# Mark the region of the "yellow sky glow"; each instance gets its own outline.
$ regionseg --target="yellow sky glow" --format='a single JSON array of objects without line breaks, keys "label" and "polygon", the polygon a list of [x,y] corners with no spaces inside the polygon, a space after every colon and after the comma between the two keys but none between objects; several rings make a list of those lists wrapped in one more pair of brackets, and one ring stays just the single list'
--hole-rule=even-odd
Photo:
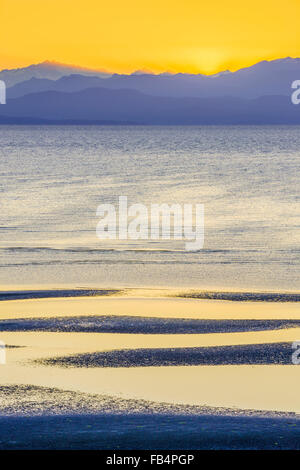
[{"label": "yellow sky glow", "polygon": [[212,0],[208,1],[194,0],[154,0],[149,1],[140,0],[0,0],[0,15],[1,19],[0,36],[0,69],[22,67],[47,60],[53,60],[64,63],[80,65],[85,67],[127,73],[140,69],[151,70],[155,72],[167,71],[197,73],[213,73],[227,69],[234,70],[250,65],[264,59],[269,60],[288,56],[300,58],[300,37],[299,33],[300,11],[300,0],[251,0]]}]

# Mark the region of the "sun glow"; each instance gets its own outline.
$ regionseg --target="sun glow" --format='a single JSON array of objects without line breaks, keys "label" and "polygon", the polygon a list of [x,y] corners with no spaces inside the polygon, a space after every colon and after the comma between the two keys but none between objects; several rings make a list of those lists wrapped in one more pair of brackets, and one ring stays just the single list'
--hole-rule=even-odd
[{"label": "sun glow", "polygon": [[1,45],[0,68],[13,68],[41,62],[47,59],[86,67],[127,73],[139,69],[145,69],[157,72],[169,71],[173,72],[206,73],[215,73],[225,69],[235,70],[262,60],[291,56],[300,56],[300,37],[298,33],[299,28],[300,4],[299,0],[268,0],[264,1],[214,0],[207,2],[196,0],[187,0],[183,2],[176,0],[154,0],[150,3],[136,0],[116,0],[112,3],[95,0],[0,0],[1,29],[0,34]]}]

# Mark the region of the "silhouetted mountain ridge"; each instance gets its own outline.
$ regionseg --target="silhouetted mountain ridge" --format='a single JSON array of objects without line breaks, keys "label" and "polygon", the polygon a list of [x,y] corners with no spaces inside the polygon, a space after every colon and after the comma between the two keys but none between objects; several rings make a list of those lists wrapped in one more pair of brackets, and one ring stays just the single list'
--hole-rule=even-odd
[{"label": "silhouetted mountain ridge", "polygon": [[5,117],[9,120],[32,119],[36,122],[44,122],[75,123],[119,123],[187,125],[214,124],[300,124],[300,107],[292,105],[290,97],[277,95],[260,97],[255,99],[247,99],[236,97],[187,98],[159,97],[148,95],[135,90],[125,89],[90,88],[72,93],[68,92],[48,91],[26,95],[22,97],[8,100],[7,105],[0,107],[1,123],[5,123]]},{"label": "silhouetted mountain ridge", "polygon": [[[195,75],[182,73],[174,74],[163,74],[155,75],[147,73],[134,73],[130,75],[115,74],[111,75],[98,74],[90,72],[87,76],[81,72],[75,73],[69,68],[69,73],[54,79],[47,77],[40,78],[35,76],[21,82],[9,88],[7,93],[8,99],[23,96],[29,93],[51,90],[71,92],[97,87],[103,87],[109,89],[131,89],[155,96],[182,97],[199,97],[206,98],[210,97],[233,96],[243,98],[254,98],[267,95],[284,95],[288,96],[291,92],[291,85],[294,80],[300,79],[300,59],[287,58],[271,61],[262,61],[252,66],[233,72],[222,72],[218,74],[208,76],[200,74]],[[2,72],[0,72],[0,80]]]},{"label": "silhouetted mountain ridge", "polygon": [[0,71],[0,79],[5,82],[7,87],[11,87],[16,84],[29,80],[32,78],[41,79],[57,80],[62,77],[73,74],[79,74],[83,76],[89,76],[91,75],[101,77],[112,75],[104,71],[99,71],[91,70],[76,66],[63,64],[53,61],[45,61],[38,64],[33,64],[27,67],[8,70],[7,69]]}]

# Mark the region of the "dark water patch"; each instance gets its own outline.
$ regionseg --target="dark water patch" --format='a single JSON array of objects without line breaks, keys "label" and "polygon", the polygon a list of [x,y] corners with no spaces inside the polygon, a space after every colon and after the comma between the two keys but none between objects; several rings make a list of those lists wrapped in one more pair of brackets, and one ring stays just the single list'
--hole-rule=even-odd
[{"label": "dark water patch", "polygon": [[294,413],[218,408],[171,404],[96,395],[60,390],[51,388],[21,385],[0,386],[0,449],[159,449],[300,449],[300,420]]},{"label": "dark water patch", "polygon": [[77,297],[104,296],[107,296],[116,294],[122,292],[119,290],[110,290],[98,289],[94,290],[90,289],[60,289],[62,290],[57,290],[21,291],[4,291],[0,292],[0,301],[15,300],[33,299],[54,298]]},{"label": "dark water patch", "polygon": [[99,367],[104,368],[108,367],[117,368],[142,367],[177,366],[214,365],[271,364],[292,365],[292,355],[293,351],[291,343],[276,343],[272,344],[251,344],[247,345],[185,348],[162,348],[128,349],[116,350],[46,359],[42,361],[35,361],[47,365],[66,367]]},{"label": "dark water patch", "polygon": [[296,293],[265,293],[243,292],[191,292],[189,293],[185,293],[177,294],[176,297],[184,298],[199,299],[225,300],[232,301],[251,301],[258,302],[256,301],[265,302],[300,302],[300,294]]},{"label": "dark water patch", "polygon": [[[61,248],[38,246],[33,247],[14,246],[10,247],[0,248],[0,252],[18,253],[22,252],[29,253],[39,252],[60,253],[94,253],[98,254],[107,253],[165,253],[172,253],[177,254],[177,253],[189,255],[189,253],[184,250],[163,248],[132,248],[128,247],[124,248],[96,248],[80,246],[81,247],[73,247]],[[242,252],[251,254],[261,252],[261,250],[246,250],[224,249],[203,249],[198,253],[193,252],[191,256],[195,258],[195,254],[199,256],[206,254],[213,254],[217,253],[224,254],[230,254],[234,253],[238,254]],[[83,232],[94,232],[90,230],[83,230]],[[70,233],[67,231],[61,231],[64,233]],[[0,227],[5,229],[10,227]],[[16,226],[11,228],[16,229]],[[58,230],[54,231],[58,233]]]},{"label": "dark water patch", "polygon": [[[154,265],[165,266],[171,266],[176,265],[177,267],[181,265],[186,266],[199,265],[199,261],[189,261],[182,259],[178,260],[159,259],[155,260],[147,258],[141,259],[97,259],[86,259],[74,260],[60,259],[52,260],[5,263],[0,264],[1,268],[21,267],[32,266],[70,266],[74,265],[76,266],[81,265],[85,266],[92,265],[109,265],[113,266],[124,265],[133,265],[150,266]],[[279,260],[267,259],[262,260],[244,259],[240,258],[235,260],[231,259],[227,261],[226,260],[214,259],[213,262],[214,265],[260,265],[262,264],[267,265],[277,264]],[[289,260],[284,259],[279,262],[283,266],[298,266],[299,262],[293,259]],[[212,261],[201,260],[201,265],[206,266],[211,266]],[[185,294],[176,297],[185,297]],[[224,299],[228,301],[232,299]]]},{"label": "dark water patch", "polygon": [[144,334],[199,334],[240,332],[274,330],[300,327],[300,320],[289,319],[279,320],[227,320],[193,319],[144,317],[111,315],[109,316],[82,316],[49,318],[37,318],[5,320],[0,321],[0,331],[40,331],[63,332],[86,332]]},{"label": "dark water patch", "polygon": [[254,450],[271,449],[300,450],[300,427],[299,420],[288,418],[271,418],[216,416],[209,415],[197,416],[151,415],[120,415],[98,414],[96,415],[63,416],[13,417],[0,417],[0,449],[73,449],[85,450],[89,449],[100,450],[162,450],[194,450],[245,449]]},{"label": "dark water patch", "polygon": [[152,401],[140,399],[126,399],[116,396],[102,395],[71,391],[54,388],[20,384],[21,385],[0,385],[0,416],[12,416],[16,417],[25,416],[55,415],[102,414],[144,414],[187,415],[244,416],[248,416],[280,418],[297,418],[294,412],[287,412],[252,410],[242,410],[235,408],[213,407],[197,405],[179,404]]}]

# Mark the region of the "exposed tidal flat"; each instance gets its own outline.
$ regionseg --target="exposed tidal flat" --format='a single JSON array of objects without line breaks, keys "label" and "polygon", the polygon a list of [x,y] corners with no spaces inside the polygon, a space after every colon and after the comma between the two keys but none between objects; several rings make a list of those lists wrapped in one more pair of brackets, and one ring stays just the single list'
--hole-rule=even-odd
[{"label": "exposed tidal flat", "polygon": [[15,448],[174,449],[300,449],[299,395],[300,369],[292,363],[292,343],[300,339],[300,306],[297,292],[256,292],[241,299],[242,292],[206,292],[163,289],[90,289],[62,289],[39,289],[29,288],[2,289],[0,295],[0,340],[10,346],[6,352],[6,364],[1,365],[0,388],[0,448]]}]

